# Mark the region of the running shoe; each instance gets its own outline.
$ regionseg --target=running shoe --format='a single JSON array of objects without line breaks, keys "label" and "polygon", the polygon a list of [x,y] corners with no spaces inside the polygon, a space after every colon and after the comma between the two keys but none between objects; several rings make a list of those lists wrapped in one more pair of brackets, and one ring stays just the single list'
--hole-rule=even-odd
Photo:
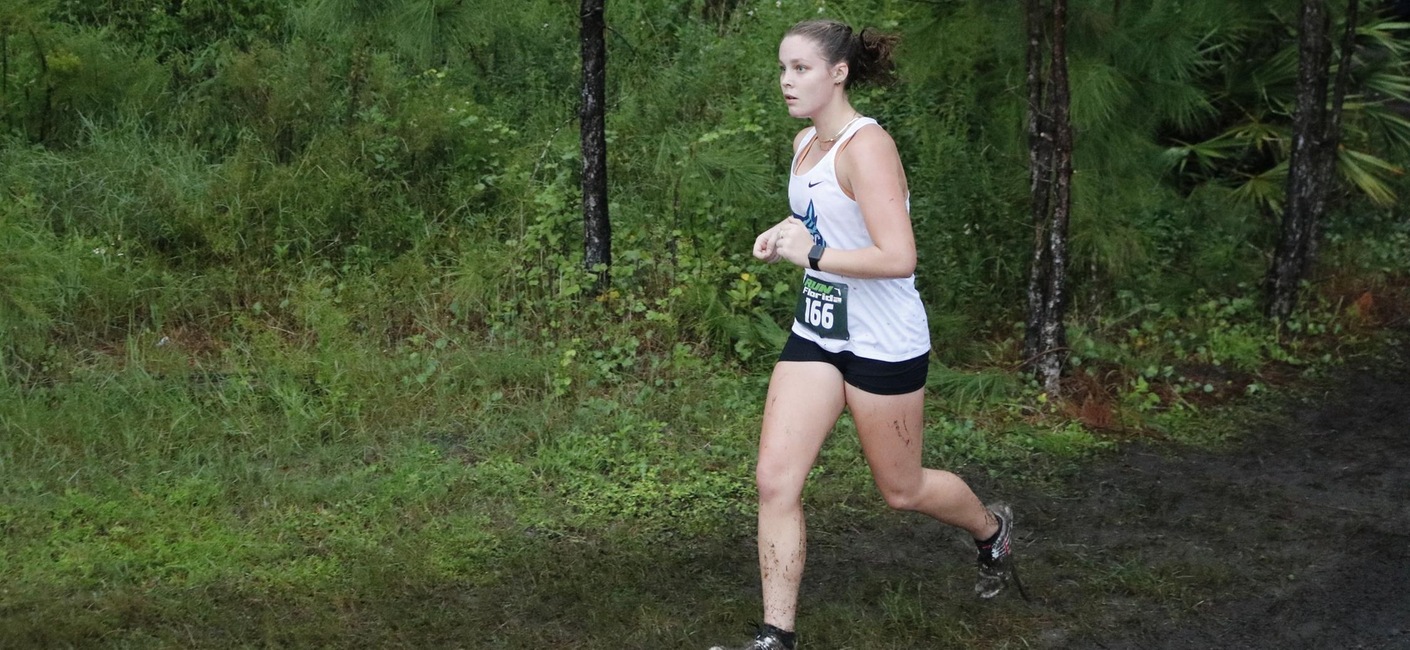
[{"label": "running shoe", "polygon": [[1018,588],[1022,597],[1027,600],[1027,595],[1018,577],[1013,557],[1012,546],[1012,533],[1014,522],[1011,506],[1000,504],[987,507],[998,521],[1000,528],[997,534],[990,543],[977,543],[979,578],[975,588],[976,595],[982,599],[991,599],[998,595],[1011,581]]},{"label": "running shoe", "polygon": [[760,626],[753,640],[742,646],[732,647],[714,646],[709,650],[794,650],[795,638],[794,633],[786,632],[771,625],[765,624]]}]

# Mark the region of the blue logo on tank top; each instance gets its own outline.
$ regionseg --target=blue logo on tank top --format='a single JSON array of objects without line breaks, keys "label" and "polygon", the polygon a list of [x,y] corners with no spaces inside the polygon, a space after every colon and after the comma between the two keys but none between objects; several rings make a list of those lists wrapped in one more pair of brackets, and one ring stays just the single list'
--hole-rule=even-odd
[{"label": "blue logo on tank top", "polygon": [[792,216],[802,222],[810,233],[815,244],[826,245],[824,238],[821,235],[817,227],[817,216],[815,210],[813,201],[810,200],[804,214],[793,213]]}]

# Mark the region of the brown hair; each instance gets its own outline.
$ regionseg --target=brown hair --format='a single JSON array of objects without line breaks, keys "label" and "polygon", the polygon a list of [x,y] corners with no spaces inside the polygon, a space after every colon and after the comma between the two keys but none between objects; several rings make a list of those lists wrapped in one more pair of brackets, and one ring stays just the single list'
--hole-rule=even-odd
[{"label": "brown hair", "polygon": [[894,64],[892,54],[899,39],[897,35],[869,28],[856,32],[847,24],[834,20],[817,19],[798,22],[784,36],[800,35],[809,38],[817,44],[830,65],[845,61],[850,68],[844,87],[849,87],[854,83],[863,84],[888,85],[894,81]]}]

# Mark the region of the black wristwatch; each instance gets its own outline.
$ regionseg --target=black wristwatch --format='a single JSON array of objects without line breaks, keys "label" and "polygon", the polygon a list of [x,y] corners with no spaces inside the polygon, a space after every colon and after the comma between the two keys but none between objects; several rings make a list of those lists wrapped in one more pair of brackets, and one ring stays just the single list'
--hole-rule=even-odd
[{"label": "black wristwatch", "polygon": [[808,254],[809,265],[813,271],[820,270],[818,266],[822,255],[826,247],[824,243],[815,243]]}]

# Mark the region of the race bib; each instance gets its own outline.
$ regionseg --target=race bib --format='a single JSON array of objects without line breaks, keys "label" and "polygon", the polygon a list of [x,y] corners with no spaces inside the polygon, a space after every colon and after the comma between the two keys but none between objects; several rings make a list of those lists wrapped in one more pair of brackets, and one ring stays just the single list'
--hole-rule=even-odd
[{"label": "race bib", "polygon": [[796,321],[821,337],[826,339],[849,340],[846,309],[848,288],[846,284],[825,281],[805,274],[801,291],[795,312]]}]

